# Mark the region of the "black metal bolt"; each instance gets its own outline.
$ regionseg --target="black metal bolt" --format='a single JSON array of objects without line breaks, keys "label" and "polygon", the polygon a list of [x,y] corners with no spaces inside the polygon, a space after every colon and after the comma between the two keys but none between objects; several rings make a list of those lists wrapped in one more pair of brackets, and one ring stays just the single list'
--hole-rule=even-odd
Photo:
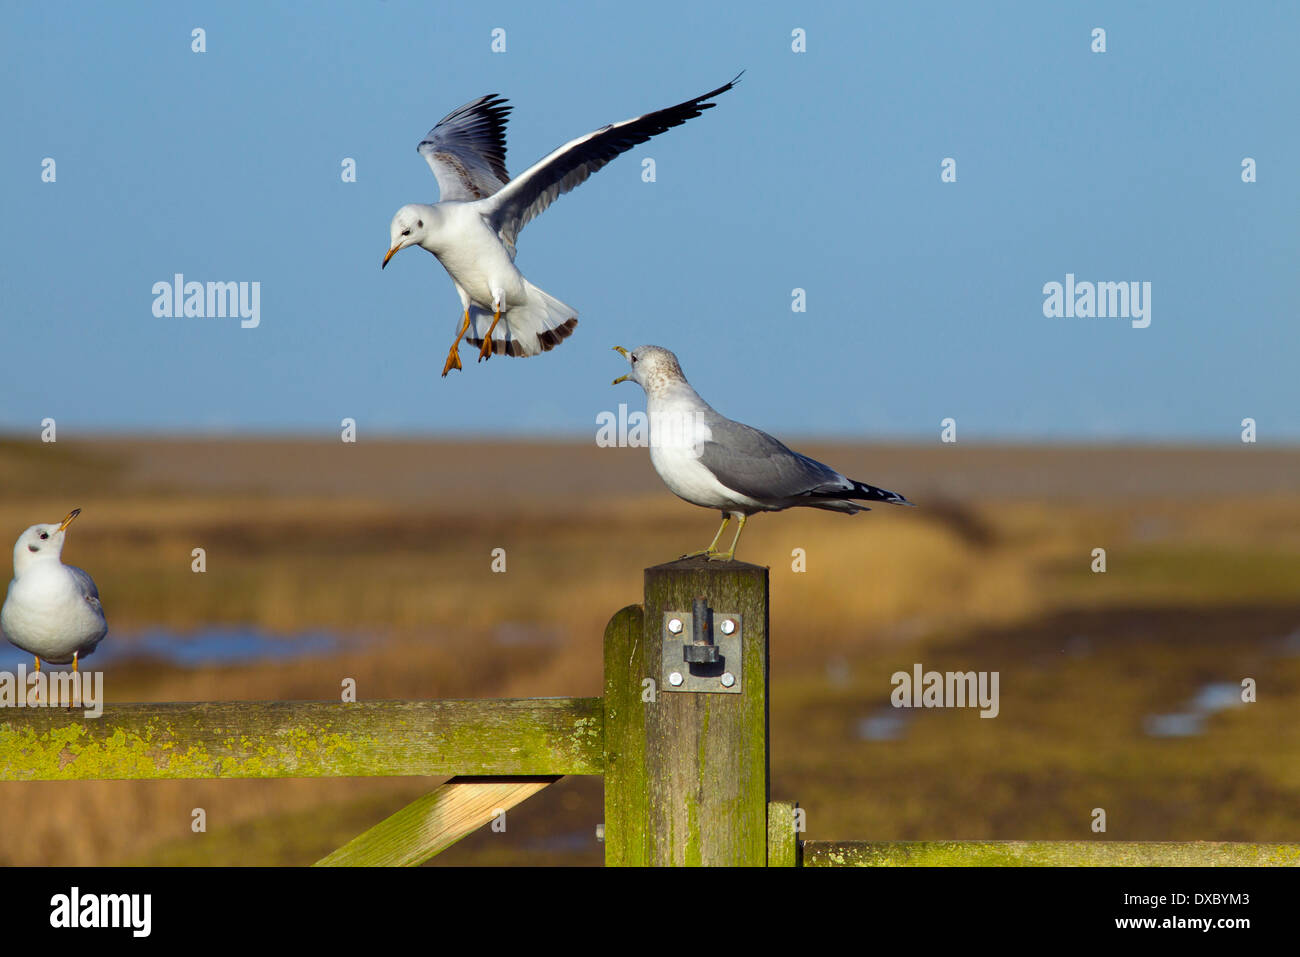
[{"label": "black metal bolt", "polygon": [[712,630],[712,613],[703,597],[698,597],[693,601],[692,624],[692,642],[683,646],[683,659],[687,662],[695,664],[713,664],[722,660],[719,648],[713,643]]}]

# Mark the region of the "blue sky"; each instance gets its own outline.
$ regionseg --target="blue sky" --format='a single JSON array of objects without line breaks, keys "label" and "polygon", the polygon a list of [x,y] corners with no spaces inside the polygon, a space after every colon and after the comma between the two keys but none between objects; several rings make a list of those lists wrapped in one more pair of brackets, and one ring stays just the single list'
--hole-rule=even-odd
[{"label": "blue sky", "polygon": [[[65,435],[105,432],[333,432],[347,415],[366,433],[591,436],[599,411],[644,404],[636,386],[609,387],[625,368],[610,346],[654,343],[676,350],[695,387],[721,411],[782,435],[937,440],[941,418],[956,417],[961,439],[1236,441],[1244,416],[1258,420],[1261,442],[1299,440],[1295,274],[1300,245],[1298,4],[893,4],[729,4],[573,5],[560,17],[549,4],[358,3],[311,6],[272,4],[8,5],[0,40],[5,75],[0,296],[0,431],[34,434],[48,415]],[[404,202],[434,202],[437,184],[414,147],[437,118],[487,91],[511,98],[507,164],[513,174],[574,135],[711,90],[745,68],[745,79],[713,110],[618,159],[523,230],[518,262],[526,277],[580,311],[576,334],[552,354],[492,361],[438,378],[460,308],[449,277],[427,252],[406,250],[381,272],[391,216]],[[261,282],[261,321],[154,317],[152,286],[178,273],[190,280]],[[1151,324],[1043,316],[1044,283],[1076,280],[1151,282]],[[1242,158],[1255,158],[1258,182],[1241,182]],[[357,183],[340,181],[343,158],[356,159]],[[956,159],[957,182],[940,182],[943,158]],[[1091,53],[1093,27],[1106,29],[1106,53]],[[206,53],[191,52],[193,28],[206,30]],[[791,312],[794,288],[806,289],[807,312]],[[806,53],[791,51],[793,29],[806,30]],[[496,27],[506,30],[506,53],[490,51]],[[656,160],[656,182],[642,182],[643,158]],[[44,158],[55,159],[56,182],[41,182]]]}]

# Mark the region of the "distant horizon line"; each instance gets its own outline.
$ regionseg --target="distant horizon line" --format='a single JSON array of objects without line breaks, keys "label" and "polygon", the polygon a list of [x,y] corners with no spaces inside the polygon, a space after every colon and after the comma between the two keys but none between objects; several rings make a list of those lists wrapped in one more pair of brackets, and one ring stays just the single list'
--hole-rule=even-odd
[{"label": "distant horizon line", "polygon": [[[932,438],[922,438],[910,433],[883,433],[857,436],[838,433],[782,432],[795,443],[925,447],[933,445],[1025,448],[1058,447],[1062,448],[1125,447],[1173,449],[1223,449],[1249,445],[1272,450],[1300,450],[1300,435],[1282,435],[1276,441],[1247,443],[1227,437],[1216,439],[1190,436],[1172,437],[1147,437],[1136,435],[1101,436],[988,434],[949,443],[942,442],[937,434]],[[275,429],[269,428],[228,431],[214,429],[188,432],[165,429],[102,429],[91,432],[65,433],[62,443],[106,441],[207,442],[230,442],[289,441],[318,443],[340,441],[338,431]],[[595,443],[592,434],[581,432],[552,432],[542,435],[508,431],[485,432],[469,430],[423,431],[405,430],[363,432],[356,443],[428,443],[565,445]],[[0,444],[41,443],[39,429],[21,432],[0,426]]]}]

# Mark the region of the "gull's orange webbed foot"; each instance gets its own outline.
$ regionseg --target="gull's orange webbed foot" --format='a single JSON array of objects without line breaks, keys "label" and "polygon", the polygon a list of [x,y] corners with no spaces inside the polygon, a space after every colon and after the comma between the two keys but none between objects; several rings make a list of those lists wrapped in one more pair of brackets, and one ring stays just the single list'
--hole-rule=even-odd
[{"label": "gull's orange webbed foot", "polygon": [[451,347],[441,376],[445,378],[452,368],[464,371],[459,356],[459,345],[469,326],[469,312],[466,308],[461,327]]},{"label": "gull's orange webbed foot", "polygon": [[499,311],[494,313],[494,318],[483,340],[480,351],[479,362],[491,357],[492,351],[492,339],[493,333],[500,319],[501,314]]}]

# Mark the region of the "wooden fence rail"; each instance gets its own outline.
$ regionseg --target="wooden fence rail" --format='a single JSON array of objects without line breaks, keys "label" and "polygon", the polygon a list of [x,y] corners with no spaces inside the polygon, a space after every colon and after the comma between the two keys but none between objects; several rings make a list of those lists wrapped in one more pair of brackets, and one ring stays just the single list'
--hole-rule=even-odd
[{"label": "wooden fence rail", "polygon": [[603,706],[600,698],[339,702],[234,702],[106,705],[100,718],[84,718],[81,711],[46,708],[6,709],[0,713],[0,780],[168,779],[450,775],[537,775],[600,774],[603,770]]},{"label": "wooden fence rail", "polygon": [[236,702],[106,705],[99,719],[51,707],[0,710],[0,781],[397,776],[453,776],[448,781],[326,856],[318,865],[417,865],[567,774],[603,775],[607,865],[897,866],[934,865],[1300,865],[1300,844],[1085,842],[800,842],[792,802],[770,802],[768,726],[768,569],[745,564],[686,560],[646,569],[644,602],[618,611],[606,628],[604,695],[591,698],[360,702]]},{"label": "wooden fence rail", "polygon": [[430,794],[419,799],[368,830],[318,862],[316,866],[412,866],[422,863],[511,808],[559,779],[559,775],[528,777],[455,777]]},{"label": "wooden fence rail", "polygon": [[1216,842],[1132,842],[1099,840],[1095,841],[938,841],[916,842],[854,842],[802,841],[802,867],[951,866],[1300,866],[1300,844]]}]

